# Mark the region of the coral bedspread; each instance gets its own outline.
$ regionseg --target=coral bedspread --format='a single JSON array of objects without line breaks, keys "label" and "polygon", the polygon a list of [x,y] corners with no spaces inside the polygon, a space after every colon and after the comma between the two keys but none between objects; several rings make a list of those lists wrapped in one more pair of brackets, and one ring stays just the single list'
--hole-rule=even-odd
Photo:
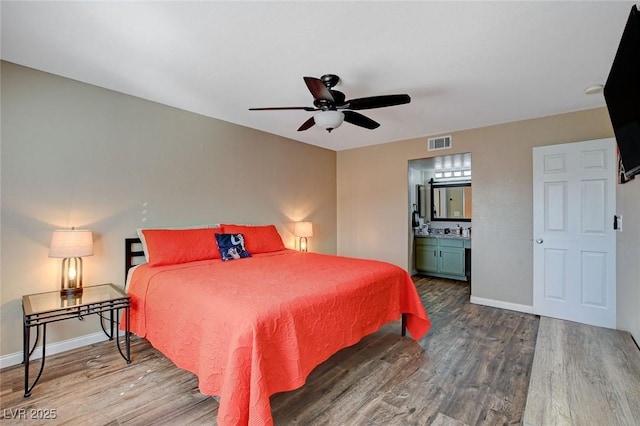
[{"label": "coral bedspread", "polygon": [[272,425],[269,395],[301,387],[312,369],[341,349],[354,344],[386,323],[399,319],[401,313],[407,313],[407,328],[416,341],[430,329],[430,322],[409,275],[399,267],[381,262],[285,250],[232,261],[208,260],[168,266],[139,265],[132,275],[129,288],[132,303],[131,331],[145,338],[178,366],[197,375],[201,393],[220,396],[218,422],[222,425]]}]

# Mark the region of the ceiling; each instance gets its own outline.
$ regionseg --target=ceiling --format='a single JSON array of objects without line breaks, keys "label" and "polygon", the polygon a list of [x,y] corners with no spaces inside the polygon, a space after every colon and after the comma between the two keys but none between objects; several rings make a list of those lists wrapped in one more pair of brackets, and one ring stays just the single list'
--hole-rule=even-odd
[{"label": "ceiling", "polygon": [[[633,1],[401,2],[258,1],[160,2],[1,1],[1,55],[4,60],[329,149],[340,150],[604,106],[603,94],[585,95],[585,88],[605,82]],[[330,133],[315,126],[301,133],[295,130],[314,113],[303,111],[248,111],[249,107],[312,106],[312,97],[303,81],[303,76],[319,77],[330,72],[343,79],[336,89],[345,92],[347,99],[377,95],[408,93],[412,103],[360,112],[382,124],[377,130],[367,130],[347,123]]]}]

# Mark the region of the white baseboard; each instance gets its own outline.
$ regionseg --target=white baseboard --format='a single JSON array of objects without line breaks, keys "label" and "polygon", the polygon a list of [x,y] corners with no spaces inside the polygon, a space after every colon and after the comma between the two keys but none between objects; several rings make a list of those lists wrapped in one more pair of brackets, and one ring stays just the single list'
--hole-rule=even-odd
[{"label": "white baseboard", "polygon": [[[47,356],[53,355],[73,349],[107,340],[107,336],[102,332],[98,332],[54,343],[47,344],[46,349]],[[0,356],[0,368],[21,364],[23,360],[23,352],[21,351],[16,353]],[[42,357],[42,347],[38,346],[30,357],[30,359],[38,359]]]},{"label": "white baseboard", "polygon": [[534,313],[533,306],[517,304],[513,303],[507,302],[491,299],[482,298],[474,296],[470,296],[470,302],[476,304],[493,307],[515,311],[520,312],[532,314]]}]

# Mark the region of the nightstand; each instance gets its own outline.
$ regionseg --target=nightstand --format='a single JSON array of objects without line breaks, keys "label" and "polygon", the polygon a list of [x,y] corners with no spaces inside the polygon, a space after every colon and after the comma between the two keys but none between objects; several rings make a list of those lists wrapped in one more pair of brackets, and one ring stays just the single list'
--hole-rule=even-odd
[{"label": "nightstand", "polygon": [[[86,315],[99,314],[102,329],[110,341],[115,338],[118,350],[128,365],[131,361],[130,352],[130,298],[124,291],[112,284],[103,284],[94,286],[84,287],[81,294],[70,296],[61,295],[61,291],[56,291],[22,296],[23,316],[23,360],[25,368],[25,390],[24,397],[29,397],[33,389],[41,377],[45,363],[46,335],[46,325],[50,323],[75,318],[82,319]],[[29,385],[29,359],[39,340],[42,333],[42,357],[39,372],[33,383]],[[120,345],[118,320],[121,308],[125,310],[124,321],[124,332],[125,348],[124,353]],[[36,330],[36,335],[32,347],[30,341],[30,333],[34,326]],[[105,329],[104,320],[108,311],[109,332]]]}]

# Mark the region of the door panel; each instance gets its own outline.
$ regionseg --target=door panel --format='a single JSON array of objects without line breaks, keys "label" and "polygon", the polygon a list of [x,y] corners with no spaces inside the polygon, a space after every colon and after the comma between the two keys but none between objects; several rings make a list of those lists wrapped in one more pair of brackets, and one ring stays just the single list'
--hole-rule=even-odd
[{"label": "door panel", "polygon": [[597,252],[582,252],[582,304],[605,309],[607,305],[606,294],[607,296],[606,288],[602,283],[606,283],[607,253]]},{"label": "door panel", "polygon": [[545,262],[546,268],[544,286],[544,297],[547,299],[554,299],[557,301],[566,301],[566,250],[552,249],[545,249],[544,253],[545,257]]},{"label": "door panel", "polygon": [[445,274],[464,275],[465,270],[464,267],[464,249],[459,249],[453,248],[449,249],[445,248],[440,248],[440,272]]},{"label": "door panel", "polygon": [[436,254],[436,250],[435,246],[417,245],[416,248],[416,268],[418,271],[431,272],[438,272],[438,267]]},{"label": "door panel", "polygon": [[601,201],[606,198],[606,187],[607,181],[601,179],[582,182],[582,198],[584,201],[581,214],[582,218],[582,232],[586,234],[592,234],[605,235],[607,229],[611,223],[606,216],[606,204]]},{"label": "door panel", "polygon": [[545,210],[545,230],[548,232],[566,232],[567,216],[567,191],[566,182],[545,182],[545,203],[547,207]]},{"label": "door panel", "polygon": [[534,233],[533,237],[534,271],[534,312],[543,315],[611,328],[615,328],[615,231],[611,228],[615,211],[616,153],[614,138],[533,148],[533,175]]}]

